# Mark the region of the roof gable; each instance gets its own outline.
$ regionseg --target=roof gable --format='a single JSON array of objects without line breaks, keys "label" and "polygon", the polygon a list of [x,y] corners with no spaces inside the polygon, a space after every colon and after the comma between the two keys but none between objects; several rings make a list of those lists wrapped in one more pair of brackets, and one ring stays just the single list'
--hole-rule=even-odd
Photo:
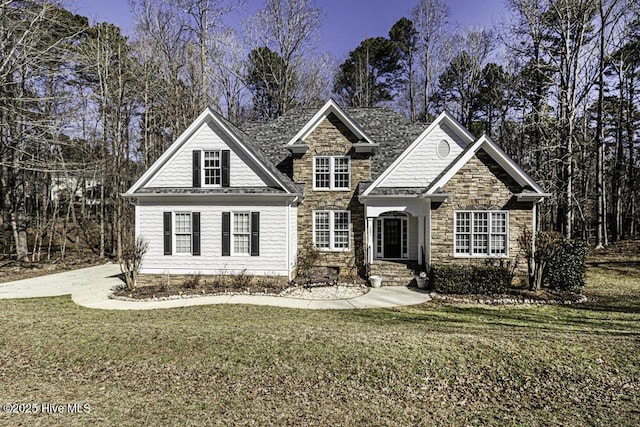
[{"label": "roof gable", "polygon": [[319,126],[321,122],[331,114],[335,115],[359,140],[357,144],[363,145],[376,145],[359,124],[354,121],[348,114],[330,98],[316,113],[286,144],[287,148],[292,149],[294,145],[299,145],[303,144],[307,137]]},{"label": "roof gable", "polygon": [[[427,187],[438,174],[450,164],[454,158],[473,142],[474,138],[464,127],[447,112],[443,112],[402,152],[392,162],[374,181],[362,195],[367,196],[380,187],[397,187],[400,183],[405,182],[409,179],[415,187]],[[436,153],[437,145],[442,140],[447,140],[451,152],[446,156],[439,158]]]},{"label": "roof gable", "polygon": [[282,175],[260,150],[245,134],[207,107],[198,117],[132,186],[125,195],[130,196],[146,187],[190,187],[190,184],[185,185],[179,181],[171,185],[164,185],[170,176],[162,176],[173,168],[179,168],[177,173],[189,175],[187,183],[191,181],[191,174],[190,159],[185,162],[183,152],[186,146],[202,134],[204,139],[215,140],[211,145],[217,149],[226,146],[236,155],[231,159],[236,161],[236,170],[243,174],[243,185],[253,186],[278,187],[287,193],[296,193],[295,187],[288,177]]},{"label": "roof gable", "polygon": [[507,174],[508,174],[524,189],[526,190],[530,197],[546,197],[547,195],[537,183],[518,165],[496,144],[487,136],[484,135],[472,144],[453,161],[431,184],[423,195],[425,197],[437,194],[444,185],[482,148]]}]

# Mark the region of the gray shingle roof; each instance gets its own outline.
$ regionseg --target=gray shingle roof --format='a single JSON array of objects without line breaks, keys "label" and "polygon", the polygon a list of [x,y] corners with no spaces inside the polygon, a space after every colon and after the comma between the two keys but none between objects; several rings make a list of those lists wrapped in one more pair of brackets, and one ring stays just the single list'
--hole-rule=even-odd
[{"label": "gray shingle roof", "polygon": [[373,196],[377,195],[390,196],[417,196],[424,193],[427,189],[424,187],[377,187],[369,194]]},{"label": "gray shingle roof", "polygon": [[[350,107],[343,109],[370,137],[373,143],[380,144],[377,152],[372,158],[372,179],[376,179],[426,128],[425,123],[419,124],[413,123],[390,109],[385,107],[358,108]],[[295,108],[272,122],[243,124],[242,128],[283,173],[292,176],[290,154],[285,145],[313,116],[319,110],[316,108]]]},{"label": "gray shingle roof", "polygon": [[209,195],[219,194],[287,194],[285,191],[278,188],[266,187],[232,187],[200,188],[187,188],[165,187],[146,187],[137,190],[135,194],[211,194]]},{"label": "gray shingle roof", "polygon": [[212,111],[227,127],[254,155],[264,166],[286,186],[289,191],[296,193],[297,189],[295,185],[290,178],[290,175],[277,168],[277,163],[274,163],[272,156],[265,152],[264,148],[267,147],[263,144],[257,143],[245,132],[219,114]]}]

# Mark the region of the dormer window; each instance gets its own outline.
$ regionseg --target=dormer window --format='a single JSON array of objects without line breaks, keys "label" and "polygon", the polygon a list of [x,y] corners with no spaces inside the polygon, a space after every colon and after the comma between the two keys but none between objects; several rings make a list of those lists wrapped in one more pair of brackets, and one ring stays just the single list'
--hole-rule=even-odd
[{"label": "dormer window", "polygon": [[221,153],[218,149],[218,151],[204,151],[204,162],[203,167],[204,181],[204,185],[211,186],[220,186],[221,182],[222,171],[221,164]]},{"label": "dormer window", "polygon": [[230,187],[230,150],[192,150],[192,164],[193,168],[192,175],[192,187],[197,188],[204,186],[207,187]]},{"label": "dormer window", "polygon": [[347,156],[319,156],[314,158],[314,169],[313,186],[314,190],[350,190],[350,158]]}]

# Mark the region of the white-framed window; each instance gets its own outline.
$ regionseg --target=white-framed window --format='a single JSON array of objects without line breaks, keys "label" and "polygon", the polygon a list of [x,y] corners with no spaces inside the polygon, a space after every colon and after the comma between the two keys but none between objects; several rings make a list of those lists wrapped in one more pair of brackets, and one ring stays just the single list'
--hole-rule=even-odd
[{"label": "white-framed window", "polygon": [[455,211],[454,238],[454,254],[457,256],[475,256],[479,257],[496,256],[508,256],[508,211]]},{"label": "white-framed window", "polygon": [[250,212],[234,212],[232,219],[232,241],[233,255],[250,255],[250,233],[251,229],[250,224]]},{"label": "white-framed window", "polygon": [[203,181],[204,185],[209,186],[220,186],[221,184],[222,169],[221,164],[221,151],[218,150],[214,151],[203,151]]},{"label": "white-framed window", "polygon": [[346,251],[350,249],[350,211],[332,210],[318,210],[313,212],[313,243],[319,249],[334,251]]},{"label": "white-framed window", "polygon": [[174,212],[174,230],[175,254],[191,254],[192,233],[191,220],[191,212]]},{"label": "white-framed window", "polygon": [[314,190],[346,190],[350,189],[350,157],[346,156],[314,156],[313,185]]}]

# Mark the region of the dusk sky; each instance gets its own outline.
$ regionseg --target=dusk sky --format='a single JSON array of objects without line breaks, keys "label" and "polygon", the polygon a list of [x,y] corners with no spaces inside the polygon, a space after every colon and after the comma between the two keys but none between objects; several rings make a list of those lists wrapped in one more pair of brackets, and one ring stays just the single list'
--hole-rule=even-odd
[{"label": "dusk sky", "polygon": [[[343,58],[366,37],[387,36],[390,28],[400,17],[409,15],[409,10],[416,4],[418,0],[317,0],[317,4],[322,8],[325,14],[321,33],[320,50],[330,52],[339,59]],[[88,17],[91,23],[106,21],[117,25],[128,35],[133,34],[133,17],[127,0],[65,0],[66,6],[77,13]],[[499,22],[505,13],[503,0],[444,0],[451,8],[452,21],[458,24],[461,29],[476,26],[491,27],[494,22]],[[247,5],[241,13],[245,16],[261,7],[265,3],[261,0],[248,0]],[[228,20],[238,20],[237,16]]]}]

